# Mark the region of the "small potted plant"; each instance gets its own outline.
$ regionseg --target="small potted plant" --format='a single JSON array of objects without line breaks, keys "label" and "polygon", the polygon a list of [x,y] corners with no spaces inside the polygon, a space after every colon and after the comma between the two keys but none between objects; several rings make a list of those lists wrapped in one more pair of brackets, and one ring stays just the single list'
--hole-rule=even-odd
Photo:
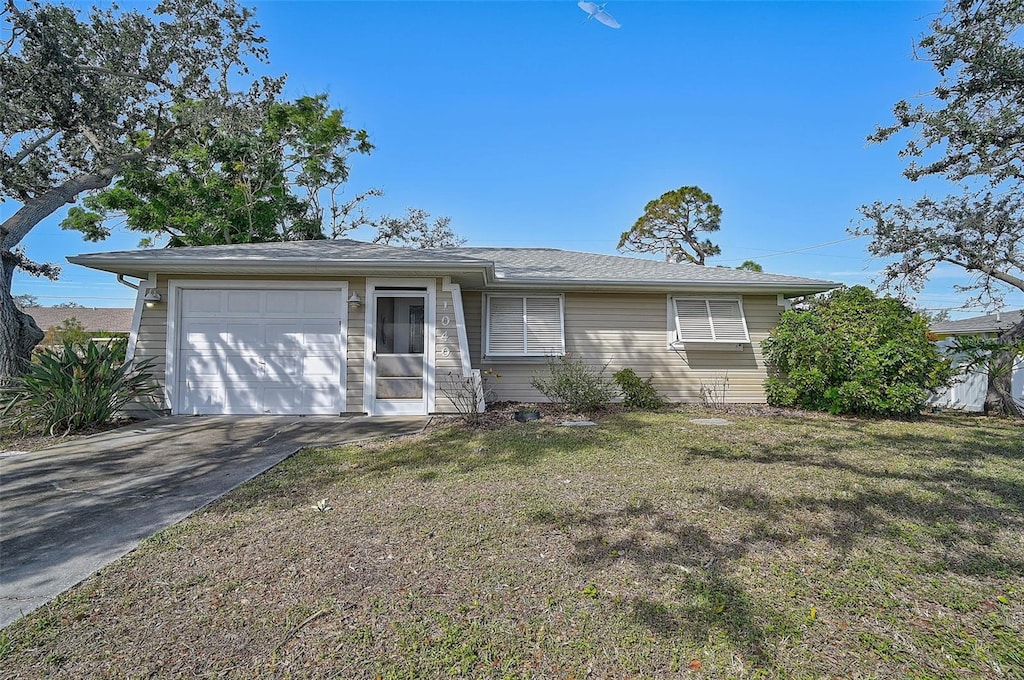
[{"label": "small potted plant", "polygon": [[537,406],[530,404],[524,404],[518,408],[514,415],[514,419],[518,422],[523,422],[539,420],[541,419],[541,414],[539,409]]}]

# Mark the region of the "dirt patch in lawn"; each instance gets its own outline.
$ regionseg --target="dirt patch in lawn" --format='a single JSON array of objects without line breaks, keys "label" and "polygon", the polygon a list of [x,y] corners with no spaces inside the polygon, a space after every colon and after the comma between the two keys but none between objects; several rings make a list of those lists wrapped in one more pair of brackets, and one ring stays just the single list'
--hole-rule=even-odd
[{"label": "dirt patch in lawn", "polygon": [[1021,677],[1024,660],[1024,444],[1018,427],[1003,421],[940,416],[913,423],[729,412],[729,427],[693,425],[691,417],[721,414],[690,410],[655,414],[617,413],[601,417],[597,428],[559,428],[543,421],[488,430],[440,428],[418,437],[299,454],[200,513],[145,542],[139,549],[0,634],[0,677],[585,677]]},{"label": "dirt patch in lawn", "polygon": [[130,425],[138,419],[124,418],[73,433],[65,434],[55,434],[27,433],[9,426],[7,427],[0,426],[0,456],[33,451],[68,442],[95,434]]}]

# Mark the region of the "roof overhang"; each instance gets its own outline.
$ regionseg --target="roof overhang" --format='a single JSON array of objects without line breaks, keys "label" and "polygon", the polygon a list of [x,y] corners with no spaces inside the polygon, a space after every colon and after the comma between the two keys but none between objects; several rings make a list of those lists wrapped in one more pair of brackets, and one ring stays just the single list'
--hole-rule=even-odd
[{"label": "roof overhang", "polygon": [[163,275],[264,276],[358,276],[393,275],[416,276],[459,276],[482,283],[485,278],[485,269],[479,261],[437,263],[412,260],[401,262],[386,262],[378,260],[341,260],[297,258],[280,258],[272,260],[256,260],[213,258],[197,258],[168,261],[157,258],[113,257],[102,254],[86,254],[66,258],[70,263],[112,273],[148,279],[151,274]]},{"label": "roof overhang", "polygon": [[816,294],[839,287],[841,284],[828,281],[809,280],[805,283],[759,282],[640,281],[636,280],[602,281],[589,281],[550,279],[522,279],[508,280],[500,278],[489,278],[484,290],[520,291],[543,290],[555,290],[569,292],[585,292],[589,291],[618,292],[676,293],[683,292],[708,292],[738,294],[753,294],[797,296]]},{"label": "roof overhang", "polygon": [[808,279],[800,282],[756,281],[589,280],[552,278],[507,278],[496,272],[494,263],[479,259],[453,260],[444,262],[416,260],[415,256],[403,261],[317,258],[240,258],[210,257],[170,258],[136,251],[131,253],[96,253],[67,257],[70,263],[102,271],[145,279],[152,275],[248,276],[256,277],[277,276],[335,277],[340,276],[449,276],[453,281],[470,290],[590,292],[703,292],[799,296],[823,292],[841,285],[830,281]]}]

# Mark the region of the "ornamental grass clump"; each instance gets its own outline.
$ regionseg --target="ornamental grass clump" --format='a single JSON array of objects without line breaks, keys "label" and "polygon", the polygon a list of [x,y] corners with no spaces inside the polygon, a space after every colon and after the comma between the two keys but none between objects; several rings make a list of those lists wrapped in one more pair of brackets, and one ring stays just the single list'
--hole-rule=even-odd
[{"label": "ornamental grass clump", "polygon": [[24,374],[10,379],[0,390],[0,416],[11,429],[57,435],[89,429],[112,421],[125,405],[136,400],[145,406],[147,398],[154,394],[157,388],[152,382],[149,371],[152,361],[148,360],[133,365],[124,361],[126,340],[116,340],[109,343],[88,342],[84,344],[68,343],[36,353]]}]

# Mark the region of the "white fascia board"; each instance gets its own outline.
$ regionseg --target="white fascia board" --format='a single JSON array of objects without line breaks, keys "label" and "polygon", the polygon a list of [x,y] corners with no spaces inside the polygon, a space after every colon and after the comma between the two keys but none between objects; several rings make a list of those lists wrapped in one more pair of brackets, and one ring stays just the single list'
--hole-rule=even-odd
[{"label": "white fascia board", "polygon": [[841,286],[836,282],[814,280],[804,283],[760,282],[683,282],[661,281],[621,281],[583,282],[576,280],[528,280],[521,279],[512,281],[489,281],[484,291],[518,292],[541,290],[567,292],[642,292],[659,293],[663,292],[680,293],[723,293],[765,295],[781,294],[792,295],[803,295],[823,292]]}]

